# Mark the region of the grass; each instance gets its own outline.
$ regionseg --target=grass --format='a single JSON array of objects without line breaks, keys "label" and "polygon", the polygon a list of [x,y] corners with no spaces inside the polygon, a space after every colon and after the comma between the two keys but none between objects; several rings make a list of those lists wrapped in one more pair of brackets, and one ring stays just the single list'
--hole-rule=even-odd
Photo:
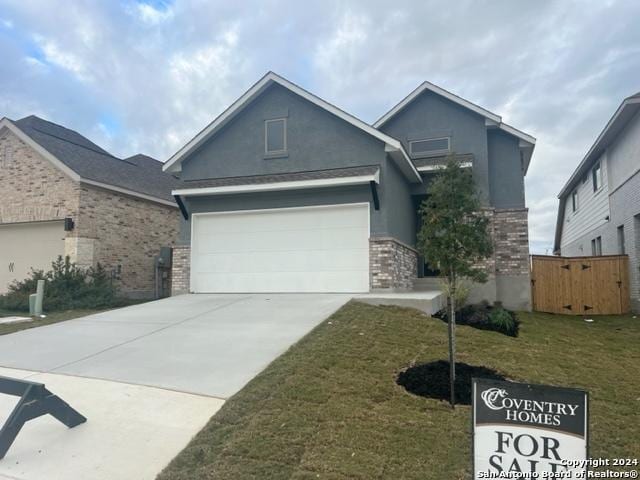
[{"label": "grass", "polygon": [[[446,324],[412,310],[370,306],[352,301],[285,353],[230,400],[159,476],[159,480],[226,479],[452,479],[469,479],[471,467],[470,406],[461,406],[452,411],[445,402],[412,396],[394,382],[399,371],[412,364],[447,358]],[[496,369],[513,380],[585,388],[591,393],[591,456],[615,458],[636,457],[640,451],[640,393],[637,373],[640,366],[640,320],[624,317],[596,317],[594,324],[585,323],[581,318],[527,313],[519,315],[522,321],[519,339],[463,326],[457,328],[459,361]]]}]

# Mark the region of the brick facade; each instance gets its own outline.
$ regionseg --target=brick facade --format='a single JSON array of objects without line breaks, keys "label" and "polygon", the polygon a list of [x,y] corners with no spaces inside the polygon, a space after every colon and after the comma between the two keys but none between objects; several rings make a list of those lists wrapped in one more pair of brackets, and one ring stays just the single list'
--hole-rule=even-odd
[{"label": "brick facade", "polygon": [[416,250],[392,238],[376,238],[374,237],[369,240],[369,248],[370,256],[369,260],[370,270],[370,289],[412,290],[413,284],[417,276],[417,265],[418,255]]},{"label": "brick facade", "polygon": [[528,229],[528,209],[501,209],[494,211],[492,222],[492,231],[494,242],[494,251],[495,271],[496,275],[528,275],[530,271]]},{"label": "brick facade", "polygon": [[89,257],[89,252],[93,252],[93,264],[100,263],[115,272],[122,291],[131,297],[148,297],[154,292],[155,286],[154,258],[159,254],[161,247],[172,245],[177,237],[179,226],[179,212],[175,208],[97,188],[82,186],[80,195],[79,210],[75,228],[79,237],[86,241],[78,245],[77,258]]},{"label": "brick facade", "polygon": [[[0,224],[37,221],[59,220],[69,216],[75,216],[78,210],[80,186],[12,133],[6,130],[0,136],[0,151],[2,155],[0,162],[0,183],[2,190],[2,202],[0,202]],[[74,236],[74,232],[69,232],[66,236]]]},{"label": "brick facade", "polygon": [[190,287],[190,246],[186,245],[178,245],[173,247],[171,279],[171,294],[174,295],[189,293]]},{"label": "brick facade", "polygon": [[0,150],[3,154],[0,166],[0,184],[2,188],[2,201],[0,205],[0,224],[38,221],[59,220],[70,217],[75,221],[75,229],[65,233],[65,255],[81,266],[92,266],[99,262],[109,270],[119,270],[118,282],[123,294],[138,297],[150,297],[154,292],[154,258],[159,252],[160,247],[172,245],[177,237],[179,225],[179,214],[176,208],[98,188],[89,187],[73,180],[10,131],[6,130],[0,134]]}]

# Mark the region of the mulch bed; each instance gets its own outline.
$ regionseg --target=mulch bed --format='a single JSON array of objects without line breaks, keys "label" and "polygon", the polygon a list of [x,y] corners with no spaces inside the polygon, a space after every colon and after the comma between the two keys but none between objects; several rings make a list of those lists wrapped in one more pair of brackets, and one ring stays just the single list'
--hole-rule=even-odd
[{"label": "mulch bed", "polygon": [[[424,397],[450,401],[450,390],[449,361],[439,360],[434,362],[413,366],[401,372],[398,376],[396,382],[412,394]],[[468,365],[464,363],[456,362],[455,395],[457,404],[471,405],[472,395],[472,378],[486,378],[498,380],[507,380],[504,376],[493,370],[485,367]]]}]

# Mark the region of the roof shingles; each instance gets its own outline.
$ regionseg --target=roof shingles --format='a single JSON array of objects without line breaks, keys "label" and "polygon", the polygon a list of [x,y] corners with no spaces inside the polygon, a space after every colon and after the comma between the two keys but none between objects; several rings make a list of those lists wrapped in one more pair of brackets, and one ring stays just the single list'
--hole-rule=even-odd
[{"label": "roof shingles", "polygon": [[177,180],[172,176],[162,171],[162,163],[144,155],[136,155],[127,159],[119,159],[78,133],[74,131],[32,115],[13,122],[21,131],[76,173],[83,179],[90,180],[168,201],[174,201],[170,191],[177,185]]}]

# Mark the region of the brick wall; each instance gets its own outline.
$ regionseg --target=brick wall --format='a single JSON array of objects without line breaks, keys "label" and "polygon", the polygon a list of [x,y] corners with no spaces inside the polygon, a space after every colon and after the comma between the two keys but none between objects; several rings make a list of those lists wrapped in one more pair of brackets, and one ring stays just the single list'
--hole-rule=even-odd
[{"label": "brick wall", "polygon": [[374,238],[370,239],[369,243],[370,257],[369,261],[370,265],[370,289],[379,289],[408,290],[412,289],[414,281],[417,276],[417,262],[418,254],[414,249],[392,238]]},{"label": "brick wall", "polygon": [[186,245],[173,246],[173,252],[171,278],[171,294],[174,295],[189,293],[190,285],[190,246]]},{"label": "brick wall", "polygon": [[154,293],[155,285],[154,259],[162,246],[171,246],[177,239],[179,223],[179,213],[177,208],[171,207],[93,187],[82,186],[80,196],[80,207],[75,229],[78,236],[87,240],[79,246],[79,256],[90,249],[93,253],[93,264],[100,263],[108,269],[118,271],[118,282],[122,292],[129,296],[138,297],[149,297]]},{"label": "brick wall", "polygon": [[528,209],[501,209],[494,212],[492,224],[492,230],[494,241],[495,275],[528,275],[530,270],[529,259],[528,224]]},{"label": "brick wall", "polygon": [[121,265],[121,276],[119,283],[123,293],[133,296],[150,296],[154,291],[154,258],[159,252],[160,246],[170,246],[175,242],[178,234],[179,212],[174,208],[96,188],[84,186],[73,180],[8,130],[4,129],[0,134],[0,184],[2,188],[2,200],[0,204],[0,224],[5,223],[58,220],[70,217],[75,220],[75,229],[65,233],[65,254],[81,266],[91,266],[99,262],[110,269]]},{"label": "brick wall", "polygon": [[[78,210],[79,196],[79,185],[41,156],[6,128],[0,134],[0,185],[2,189],[0,207],[0,223],[8,223],[56,220],[75,216]],[[69,232],[67,236],[74,236],[74,232]]]}]

